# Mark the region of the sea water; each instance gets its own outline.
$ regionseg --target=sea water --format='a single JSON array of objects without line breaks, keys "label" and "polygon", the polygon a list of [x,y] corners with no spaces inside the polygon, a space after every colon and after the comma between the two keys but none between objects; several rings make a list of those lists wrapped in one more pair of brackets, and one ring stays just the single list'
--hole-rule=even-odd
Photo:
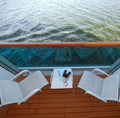
[{"label": "sea water", "polygon": [[65,42],[72,41],[70,42],[83,41],[119,41],[120,39],[120,0],[0,0],[0,42]]}]

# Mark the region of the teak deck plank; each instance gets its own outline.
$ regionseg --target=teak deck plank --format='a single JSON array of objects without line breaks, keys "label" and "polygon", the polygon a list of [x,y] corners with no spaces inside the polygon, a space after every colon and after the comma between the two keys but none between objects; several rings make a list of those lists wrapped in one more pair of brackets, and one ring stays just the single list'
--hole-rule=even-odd
[{"label": "teak deck plank", "polygon": [[[90,95],[85,93],[82,89],[77,88],[77,85],[79,81],[80,77],[81,76],[75,76],[74,79],[74,87],[71,89],[61,89],[57,90],[50,89],[50,84],[43,88],[42,92],[39,92],[27,101],[31,103],[29,103],[25,102],[18,106],[19,105],[15,104],[10,105],[0,108],[0,118],[27,118],[25,117],[32,118],[120,118],[120,103],[112,101],[107,101],[109,102],[105,103]],[[48,81],[50,77],[47,77]]]}]

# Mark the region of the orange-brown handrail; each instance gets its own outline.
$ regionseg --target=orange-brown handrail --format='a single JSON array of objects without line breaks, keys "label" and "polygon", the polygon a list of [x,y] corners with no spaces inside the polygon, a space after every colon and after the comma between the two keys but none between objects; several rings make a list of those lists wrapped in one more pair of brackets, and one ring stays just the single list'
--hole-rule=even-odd
[{"label": "orange-brown handrail", "polygon": [[111,47],[120,46],[120,42],[39,42],[27,43],[21,42],[19,43],[0,43],[0,48],[11,47]]}]

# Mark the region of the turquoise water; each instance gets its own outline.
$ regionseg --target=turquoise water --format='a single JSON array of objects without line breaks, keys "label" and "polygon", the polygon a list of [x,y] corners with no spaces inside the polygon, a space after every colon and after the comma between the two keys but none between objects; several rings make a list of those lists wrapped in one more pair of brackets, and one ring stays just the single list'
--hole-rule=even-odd
[{"label": "turquoise water", "polygon": [[[13,64],[18,67],[60,67],[72,66],[76,67],[85,66],[109,66],[113,64],[116,60],[120,58],[120,47],[75,47],[69,48],[71,47],[57,48],[45,48],[40,47],[42,48],[0,48],[0,56],[2,56],[12,63]],[[1,62],[1,58],[0,60]]]},{"label": "turquoise water", "polygon": [[81,41],[119,41],[120,39],[120,0],[0,0],[0,42],[51,42],[56,41],[54,42]]}]

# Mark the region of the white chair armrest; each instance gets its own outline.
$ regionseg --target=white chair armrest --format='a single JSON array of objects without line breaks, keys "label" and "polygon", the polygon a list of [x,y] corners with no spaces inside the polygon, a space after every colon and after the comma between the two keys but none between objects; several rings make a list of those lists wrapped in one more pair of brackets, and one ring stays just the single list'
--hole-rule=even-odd
[{"label": "white chair armrest", "polygon": [[23,74],[26,73],[32,74],[31,73],[29,70],[24,70],[20,72],[11,79],[12,81],[16,81],[17,77],[18,77]]},{"label": "white chair armrest", "polygon": [[92,70],[93,74],[96,70],[97,71],[108,76],[111,76],[104,71],[100,69],[96,68]]}]

